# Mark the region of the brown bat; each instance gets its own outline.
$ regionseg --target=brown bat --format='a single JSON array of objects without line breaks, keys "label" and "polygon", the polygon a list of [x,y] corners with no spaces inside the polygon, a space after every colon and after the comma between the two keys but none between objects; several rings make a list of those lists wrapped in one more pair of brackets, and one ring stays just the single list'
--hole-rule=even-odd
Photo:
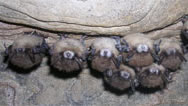
[{"label": "brown bat", "polygon": [[47,51],[48,50],[48,46],[44,38],[40,36],[41,35],[36,32],[35,31],[28,34],[24,34],[24,36],[19,37],[13,42],[14,43],[7,48],[5,45],[6,51],[5,49],[5,54],[6,54],[8,58],[8,62],[15,66],[20,67],[18,68],[28,69],[40,64],[44,55]]},{"label": "brown bat", "polygon": [[62,38],[59,40],[54,44],[53,45],[50,50],[51,58],[51,64],[52,66],[60,71],[69,72],[78,71],[82,69],[84,67],[86,59],[86,48],[83,43],[79,40],[68,38],[66,38],[62,39]]},{"label": "brown bat", "polygon": [[136,76],[134,70],[131,68],[122,64],[121,64],[119,68],[115,69],[107,69],[104,73],[104,81],[106,82],[113,87],[120,90],[124,90],[131,87],[134,92],[135,90],[136,81],[135,76]]},{"label": "brown bat", "polygon": [[108,38],[103,37],[99,38],[96,38],[92,43],[90,47],[90,55],[89,60],[91,61],[91,65],[92,69],[96,70],[100,72],[104,72],[105,70],[109,68],[111,69],[115,69],[120,66],[119,65],[121,60],[121,59],[119,55],[119,53],[115,46],[116,42],[116,40],[111,38]]},{"label": "brown bat", "polygon": [[184,58],[182,49],[180,45],[177,41],[170,39],[164,38],[160,40],[156,46],[158,46],[159,50],[158,49],[157,53],[159,56],[159,64],[163,65],[166,68],[173,71],[177,70],[180,66],[183,61],[186,61],[186,59]]},{"label": "brown bat", "polygon": [[144,36],[143,34],[137,33],[138,34],[133,34],[126,36],[121,39],[122,42],[126,42],[125,45],[126,43],[129,47],[129,50],[126,52],[121,52],[123,57],[123,61],[127,64],[135,68],[139,68],[151,65],[157,57],[154,51],[153,40],[150,39]]},{"label": "brown bat", "polygon": [[152,65],[145,67],[142,68],[137,74],[137,78],[141,86],[142,85],[143,87],[152,88],[159,87],[163,88],[167,85],[166,84],[170,82],[171,80],[170,72],[167,70],[161,65],[160,65],[153,63]]}]

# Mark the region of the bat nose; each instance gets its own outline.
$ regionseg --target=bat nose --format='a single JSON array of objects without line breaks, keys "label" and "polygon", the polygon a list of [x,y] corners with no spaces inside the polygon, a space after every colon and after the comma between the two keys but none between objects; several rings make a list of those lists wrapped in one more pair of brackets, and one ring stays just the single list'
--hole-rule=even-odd
[{"label": "bat nose", "polygon": [[129,79],[130,75],[128,72],[122,71],[120,72],[120,76],[124,78],[125,79]]},{"label": "bat nose", "polygon": [[108,51],[104,51],[104,56],[107,57],[108,53]]},{"label": "bat nose", "polygon": [[175,50],[171,50],[170,53],[171,54],[175,54],[176,51]]},{"label": "bat nose", "polygon": [[112,54],[110,50],[108,49],[102,49],[100,52],[100,56],[109,58],[109,56],[110,58]]},{"label": "bat nose", "polygon": [[74,52],[70,51],[65,51],[63,55],[64,55],[64,58],[71,59],[74,57]]},{"label": "bat nose", "polygon": [[68,53],[66,53],[66,55],[69,59],[71,55],[68,51]]},{"label": "bat nose", "polygon": [[155,73],[157,76],[159,74],[159,70],[156,70]]},{"label": "bat nose", "polygon": [[168,56],[169,55],[173,55],[176,54],[176,49],[174,48],[169,48],[167,51]]},{"label": "bat nose", "polygon": [[150,69],[150,73],[153,74],[159,75],[159,70],[157,69]]}]

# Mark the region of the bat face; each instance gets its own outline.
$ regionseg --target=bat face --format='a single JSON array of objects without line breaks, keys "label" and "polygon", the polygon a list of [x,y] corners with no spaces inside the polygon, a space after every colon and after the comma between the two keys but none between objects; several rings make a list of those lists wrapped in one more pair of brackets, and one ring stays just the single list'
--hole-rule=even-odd
[{"label": "bat face", "polygon": [[159,53],[160,60],[159,63],[164,66],[164,67],[168,69],[173,70],[173,71],[178,69],[183,61],[187,61],[186,60],[183,55],[182,50],[179,44],[175,42],[173,42],[170,40],[165,39],[161,42],[160,47],[161,51]]},{"label": "bat face", "polygon": [[[101,72],[104,72],[107,68],[114,69],[116,68],[116,61],[114,55],[112,55],[112,52],[107,49],[102,49],[102,50],[95,54],[93,57],[91,64],[93,69],[97,70]],[[108,51],[105,51],[106,50]]]},{"label": "bat face", "polygon": [[129,48],[130,48],[129,52],[125,53],[123,53],[123,60],[129,65],[133,67],[144,67],[150,65],[154,62],[153,53],[153,41],[150,39],[145,37],[141,34],[142,35],[138,34],[133,34],[135,35],[124,36],[126,37],[122,38],[123,40],[127,41],[128,45],[129,43]]},{"label": "bat face", "polygon": [[15,66],[20,67],[18,68],[28,69],[40,64],[44,55],[48,48],[48,46],[45,41],[44,38],[37,36],[34,35],[37,33],[34,33],[30,35],[25,35],[21,37],[20,37],[14,41],[14,43],[7,48],[6,47],[5,53],[8,57],[8,62]]},{"label": "bat face", "polygon": [[[137,67],[142,67],[147,66],[153,63],[154,60],[151,54],[151,52],[147,45],[143,44],[141,44],[131,50],[128,54],[126,58],[128,58],[128,63],[130,66]],[[141,47],[142,45],[143,47],[143,48]]]},{"label": "bat face", "polygon": [[143,87],[152,88],[159,87],[164,88],[165,85],[170,78],[169,77],[168,73],[162,65],[152,64],[154,65],[147,66],[149,67],[145,67],[140,71],[138,73],[138,80]]},{"label": "bat face", "polygon": [[106,82],[113,87],[120,90],[124,90],[131,87],[134,92],[135,87],[134,82],[135,77],[135,73],[134,70],[133,70],[130,68],[126,66],[122,65],[121,65],[119,69],[117,69],[113,70],[109,69],[104,72],[104,81]]},{"label": "bat face", "polygon": [[83,44],[79,41],[74,39],[70,39],[69,38],[62,40],[62,39],[58,41],[52,46],[51,51],[51,64],[52,66],[60,71],[69,72],[78,71],[82,69],[84,65],[86,56],[85,53],[85,48]]},{"label": "bat face", "polygon": [[107,68],[113,69],[117,69],[115,68],[118,67],[119,62],[117,58],[119,53],[115,47],[115,40],[110,38],[98,38],[100,39],[96,39],[93,43],[91,47],[91,53],[92,57],[91,62],[92,69],[94,69],[100,72],[104,72]]},{"label": "bat face", "polygon": [[166,50],[165,49],[162,53],[161,51],[160,58],[160,62],[164,67],[169,69],[172,70],[177,70],[180,66],[183,60],[184,62],[185,59],[182,54],[178,52],[175,48],[170,48]]}]

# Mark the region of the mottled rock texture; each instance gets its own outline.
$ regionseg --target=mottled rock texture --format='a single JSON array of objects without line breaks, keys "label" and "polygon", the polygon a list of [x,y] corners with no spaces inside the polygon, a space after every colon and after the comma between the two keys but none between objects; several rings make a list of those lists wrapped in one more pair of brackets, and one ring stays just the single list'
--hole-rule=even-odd
[{"label": "mottled rock texture", "polygon": [[41,28],[55,31],[59,31],[81,33],[85,33],[93,35],[94,34],[101,34],[120,35],[124,36],[125,34],[139,32],[146,32],[157,28],[161,28],[168,25],[173,23],[185,14],[188,14],[188,0],[54,0],[0,0],[0,20],[15,23],[28,25]]},{"label": "mottled rock texture", "polygon": [[[42,63],[37,69],[25,71],[11,67],[7,67],[7,64],[3,62],[4,57],[2,53],[4,50],[4,43],[8,44],[6,45],[12,44],[12,40],[19,36],[24,32],[34,30],[20,26],[10,25],[1,23],[0,30],[0,86],[0,106],[187,106],[188,102],[188,63],[183,63],[180,70],[173,74],[173,82],[169,84],[167,88],[162,91],[156,90],[140,89],[138,88],[136,92],[132,96],[128,97],[128,92],[120,92],[113,89],[103,83],[101,75],[98,73],[94,73],[94,71],[87,69],[82,70],[82,72],[78,74],[70,74],[60,73],[56,71],[49,67],[48,60],[47,58],[44,58]],[[172,31],[180,32],[177,26],[182,26],[177,24],[156,32],[150,33],[153,39],[157,39],[157,36],[160,35],[159,38],[171,35]],[[53,41],[57,37],[56,35],[43,32],[41,33],[45,33],[46,39],[49,43]],[[186,55],[187,60],[188,59],[188,55]]]},{"label": "mottled rock texture", "polygon": [[169,84],[168,88],[163,91],[158,91],[152,92],[145,90],[139,90],[133,95],[128,98],[127,92],[117,92],[102,83],[102,79],[92,75],[87,69],[78,75],[69,75],[57,73],[53,72],[46,64],[46,58],[39,68],[30,72],[20,72],[23,70],[8,69],[4,70],[0,69],[0,96],[1,100],[0,103],[4,106],[103,106],[101,105],[108,106],[108,105],[115,106],[187,106],[188,102],[188,77],[187,79],[188,73],[188,64],[186,63],[182,64],[182,70],[180,70],[174,75],[173,82]]}]

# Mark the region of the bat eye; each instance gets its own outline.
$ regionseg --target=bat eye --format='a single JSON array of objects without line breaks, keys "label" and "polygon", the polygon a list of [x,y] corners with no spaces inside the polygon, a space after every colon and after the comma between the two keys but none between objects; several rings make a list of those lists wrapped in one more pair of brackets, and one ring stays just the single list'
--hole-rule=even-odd
[{"label": "bat eye", "polygon": [[150,73],[158,75],[159,74],[159,70],[156,68],[150,68],[149,71]]},{"label": "bat eye", "polygon": [[120,74],[121,77],[125,79],[129,79],[130,77],[130,73],[123,71],[121,71]]},{"label": "bat eye", "polygon": [[102,49],[100,52],[100,56],[105,57],[111,58],[110,57],[112,56],[112,52],[108,49]]},{"label": "bat eye", "polygon": [[72,51],[65,51],[63,55],[64,55],[64,58],[71,59],[75,56],[74,52]]},{"label": "bat eye", "polygon": [[148,48],[149,49],[147,45],[143,44],[139,44],[137,47],[137,52],[139,53],[144,52],[148,52]]},{"label": "bat eye", "polygon": [[166,51],[168,55],[175,54],[176,53],[176,49],[174,48],[168,48],[170,49],[166,49],[168,50]]}]

